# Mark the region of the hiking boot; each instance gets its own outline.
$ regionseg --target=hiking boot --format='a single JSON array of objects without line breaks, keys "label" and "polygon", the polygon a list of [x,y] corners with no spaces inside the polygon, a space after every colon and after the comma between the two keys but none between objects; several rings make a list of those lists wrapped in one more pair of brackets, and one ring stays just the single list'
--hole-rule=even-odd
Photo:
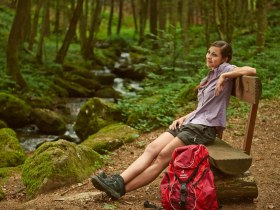
[{"label": "hiking boot", "polygon": [[109,196],[113,198],[117,199],[124,195],[125,193],[125,186],[123,178],[119,175],[113,175],[112,177],[108,178],[103,178],[100,176],[93,176],[91,180],[92,182],[92,183],[96,189],[103,191]]},{"label": "hiking boot", "polygon": [[98,175],[96,175],[104,179],[108,177],[107,176],[104,171],[100,171]]},{"label": "hiking boot", "polygon": [[[104,171],[100,171],[102,172],[99,172],[99,174],[95,175],[99,178],[106,179],[108,178]],[[95,188],[101,191],[103,191],[103,189],[100,185],[96,185],[92,182],[94,181],[92,180],[91,180],[93,185],[94,185]],[[91,178],[93,179],[93,177]]]}]

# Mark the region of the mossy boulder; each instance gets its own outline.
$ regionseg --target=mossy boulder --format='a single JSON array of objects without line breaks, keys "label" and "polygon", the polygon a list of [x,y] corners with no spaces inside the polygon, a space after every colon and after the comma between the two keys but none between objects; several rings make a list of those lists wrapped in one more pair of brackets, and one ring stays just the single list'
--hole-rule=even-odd
[{"label": "mossy boulder", "polygon": [[72,81],[68,81],[65,79],[61,78],[57,77],[59,78],[55,78],[54,83],[56,85],[60,86],[64,89],[67,90],[69,97],[90,97],[92,93],[91,92],[90,90],[86,88],[79,84]]},{"label": "mossy boulder", "polygon": [[37,126],[41,132],[48,134],[54,134],[54,135],[58,134],[62,134],[67,130],[66,123],[63,119],[64,118],[57,113],[51,110],[47,109],[36,108],[32,110],[32,115],[31,113],[32,118],[32,122],[37,125]]},{"label": "mossy boulder", "polygon": [[1,103],[0,110],[0,119],[4,121],[9,125],[7,126],[14,128],[18,128],[23,126],[29,123],[29,118],[31,110],[31,107],[24,101],[12,95],[4,93],[0,93],[0,105]]},{"label": "mossy boulder", "polygon": [[103,163],[100,155],[90,148],[83,145],[78,146],[75,144],[61,139],[55,142],[48,142],[39,147],[34,153],[33,155],[27,158],[23,166],[22,175],[22,179],[27,191],[27,197],[30,198],[35,197],[36,195],[56,189],[60,187],[70,185],[74,183],[80,182],[89,177],[92,172]]},{"label": "mossy boulder", "polygon": [[105,87],[101,89],[100,89],[95,92],[95,96],[101,98],[110,98],[115,100],[113,101],[116,101],[122,97],[120,93],[113,88],[111,87]]},{"label": "mossy boulder", "polygon": [[66,79],[70,81],[72,81],[86,88],[92,92],[93,94],[94,92],[94,91],[101,88],[101,84],[97,81],[99,81],[98,79],[86,78],[83,77],[79,75],[77,75],[67,74],[66,72],[65,77]]},{"label": "mossy boulder", "polygon": [[114,150],[118,148],[124,144],[132,141],[139,137],[139,132],[133,128],[122,123],[116,123],[107,126],[103,128],[95,134],[92,135],[88,137],[85,141],[80,144],[84,145],[96,151],[101,154],[107,153],[105,152]]},{"label": "mossy boulder", "polygon": [[25,159],[26,158],[25,153],[18,140],[15,131],[9,128],[2,128],[0,131],[0,168],[3,167],[12,167],[20,165],[24,163]]},{"label": "mossy boulder", "polygon": [[92,98],[83,105],[80,110],[75,124],[74,129],[79,138],[82,140],[86,139],[89,135],[93,134],[100,130],[102,128],[117,121],[122,121],[122,116],[120,110],[118,110],[117,105],[111,102],[98,98],[94,97],[96,98]]}]

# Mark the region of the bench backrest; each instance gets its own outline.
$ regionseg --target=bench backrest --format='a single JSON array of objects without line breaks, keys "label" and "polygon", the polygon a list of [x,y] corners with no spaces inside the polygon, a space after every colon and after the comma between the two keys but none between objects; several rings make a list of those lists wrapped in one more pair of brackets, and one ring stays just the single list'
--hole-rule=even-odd
[{"label": "bench backrest", "polygon": [[[246,130],[245,137],[244,135],[243,148],[244,152],[249,155],[250,153],[253,136],[255,125],[256,115],[257,117],[258,104],[261,97],[262,91],[262,86],[261,81],[258,77],[252,76],[243,76],[235,79],[233,88],[232,95],[238,98],[243,101],[247,102],[251,105],[250,110],[247,121]],[[222,132],[219,136],[221,138],[222,136]]]}]

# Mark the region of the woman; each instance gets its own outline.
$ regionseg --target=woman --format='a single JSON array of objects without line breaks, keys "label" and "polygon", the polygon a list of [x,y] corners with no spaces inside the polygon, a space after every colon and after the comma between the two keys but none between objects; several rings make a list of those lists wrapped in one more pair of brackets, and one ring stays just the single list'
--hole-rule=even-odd
[{"label": "woman", "polygon": [[230,45],[224,41],[217,41],[212,43],[206,54],[206,63],[209,69],[208,75],[200,82],[198,89],[198,106],[193,112],[173,121],[168,130],[161,135],[147,146],[143,154],[137,159],[122,173],[108,177],[103,173],[92,177],[92,183],[96,188],[107,193],[111,198],[119,198],[126,193],[151,183],[167,166],[171,160],[172,154],[175,148],[191,144],[207,144],[215,140],[218,129],[224,129],[226,125],[226,108],[230,98],[232,87],[232,79],[244,75],[248,75],[252,76],[256,75],[256,70],[250,66],[239,67],[229,64],[232,57],[232,49]]}]

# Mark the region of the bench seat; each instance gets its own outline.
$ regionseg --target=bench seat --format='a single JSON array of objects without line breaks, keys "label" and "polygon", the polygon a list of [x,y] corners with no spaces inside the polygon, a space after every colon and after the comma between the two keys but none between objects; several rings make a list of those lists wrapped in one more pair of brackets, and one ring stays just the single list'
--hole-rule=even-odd
[{"label": "bench seat", "polygon": [[247,171],[250,167],[252,163],[252,157],[249,155],[245,153],[240,149],[237,149],[232,147],[224,141],[218,138],[217,137],[213,144],[206,145],[209,152],[210,160],[211,165],[212,165],[224,173],[230,175],[238,175]]}]

